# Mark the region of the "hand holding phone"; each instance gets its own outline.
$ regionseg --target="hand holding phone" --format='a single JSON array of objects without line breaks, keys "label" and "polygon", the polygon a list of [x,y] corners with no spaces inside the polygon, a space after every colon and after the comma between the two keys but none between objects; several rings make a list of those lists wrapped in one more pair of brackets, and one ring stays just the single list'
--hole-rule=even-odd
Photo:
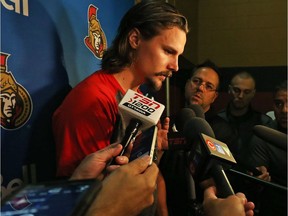
[{"label": "hand holding phone", "polygon": [[145,155],[149,155],[151,158],[151,160],[149,164],[150,165],[152,164],[154,156],[154,151],[156,146],[157,136],[157,130],[158,130],[157,126],[152,126],[144,131],[138,135],[137,135],[133,144],[133,148],[130,155],[130,161],[136,160],[135,159]]}]

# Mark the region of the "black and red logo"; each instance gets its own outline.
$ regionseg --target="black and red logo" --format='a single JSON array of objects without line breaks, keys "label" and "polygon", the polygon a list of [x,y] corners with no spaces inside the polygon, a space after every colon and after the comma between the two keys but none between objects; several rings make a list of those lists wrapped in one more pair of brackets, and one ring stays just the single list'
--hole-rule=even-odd
[{"label": "black and red logo", "polygon": [[149,116],[162,106],[160,104],[152,99],[151,99],[140,94],[135,92],[134,96],[133,96],[126,102],[124,102],[123,106],[125,106],[137,112],[143,114],[141,115]]}]

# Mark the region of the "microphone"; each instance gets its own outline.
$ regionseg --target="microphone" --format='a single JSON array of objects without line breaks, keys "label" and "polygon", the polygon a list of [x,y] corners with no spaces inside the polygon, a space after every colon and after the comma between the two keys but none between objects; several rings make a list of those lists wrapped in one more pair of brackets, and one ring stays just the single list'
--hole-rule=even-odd
[{"label": "microphone", "polygon": [[168,149],[171,150],[189,150],[192,148],[188,145],[187,144],[186,139],[183,133],[183,129],[185,125],[188,121],[196,116],[195,112],[192,109],[188,108],[182,108],[176,118],[175,123],[175,124],[177,131],[175,132],[169,132],[168,135]]},{"label": "microphone", "polygon": [[176,127],[178,131],[183,131],[183,129],[186,123],[191,119],[195,117],[196,117],[196,115],[194,111],[192,110],[194,109],[187,108],[183,108],[179,113],[176,118],[175,123]]},{"label": "microphone", "polygon": [[191,104],[187,107],[193,110],[196,115],[196,117],[199,117],[205,119],[205,114],[203,109],[200,105],[196,104]]},{"label": "microphone", "polygon": [[[123,147],[118,157],[124,154],[126,150],[129,145],[135,138],[139,130],[143,131],[157,124],[165,108],[163,104],[157,102],[152,99],[130,89],[128,90],[118,105],[119,112],[122,117],[124,127],[127,125],[124,136],[121,142],[120,142]],[[115,164],[115,157],[112,161],[110,164]]]},{"label": "microphone", "polygon": [[261,125],[256,125],[253,127],[253,131],[255,135],[272,145],[281,149],[285,151],[287,151],[287,136],[286,134],[274,129]]},{"label": "microphone", "polygon": [[119,112],[123,117],[123,124],[126,125],[131,122],[129,121],[132,119],[137,119],[142,122],[140,129],[143,131],[157,124],[165,108],[166,107],[162,104],[152,99],[141,94],[130,89],[128,89],[128,90],[118,105]]},{"label": "microphone", "polygon": [[287,187],[282,186],[282,185],[271,182],[266,181],[250,175],[244,173],[234,169],[229,169],[228,168],[227,173],[231,175],[235,175],[237,178],[238,180],[238,177],[241,178],[245,179],[247,182],[247,180],[263,186],[265,187],[269,187],[275,189],[275,190],[279,190],[283,192],[287,193]]},{"label": "microphone", "polygon": [[227,168],[231,166],[236,163],[235,159],[226,144],[214,138],[215,137],[214,133],[212,129],[206,120],[199,117],[194,117],[185,125],[184,130],[184,134],[186,138],[188,143],[193,143],[191,152],[189,156],[188,163],[189,169],[193,177],[197,181],[201,181],[206,179],[211,176],[214,180],[216,185],[219,197],[224,198],[230,195],[233,195],[234,193],[233,189],[223,169],[223,167]]}]

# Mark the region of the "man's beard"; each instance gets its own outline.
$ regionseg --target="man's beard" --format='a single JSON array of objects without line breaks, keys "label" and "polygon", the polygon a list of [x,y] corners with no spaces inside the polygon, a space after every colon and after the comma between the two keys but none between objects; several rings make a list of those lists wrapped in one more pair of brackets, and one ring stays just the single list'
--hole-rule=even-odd
[{"label": "man's beard", "polygon": [[145,83],[150,90],[154,92],[156,92],[160,90],[162,86],[162,81],[160,85],[159,86],[159,82],[158,82],[154,79],[152,78],[154,77],[147,77]]},{"label": "man's beard", "polygon": [[145,83],[150,90],[154,92],[156,92],[160,90],[162,86],[162,83],[164,82],[159,82],[155,79],[152,79],[158,76],[166,76],[164,77],[168,78],[172,77],[172,71],[164,71],[162,72],[157,73],[150,77],[147,77]]}]

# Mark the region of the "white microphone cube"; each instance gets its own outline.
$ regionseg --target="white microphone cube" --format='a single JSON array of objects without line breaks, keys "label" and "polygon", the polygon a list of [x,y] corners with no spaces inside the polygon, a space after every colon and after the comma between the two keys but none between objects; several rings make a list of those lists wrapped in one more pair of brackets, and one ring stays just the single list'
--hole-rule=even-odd
[{"label": "white microphone cube", "polygon": [[124,96],[118,105],[119,111],[123,116],[123,120],[124,118],[126,122],[126,124],[129,123],[132,118],[139,119],[142,123],[142,127],[141,125],[140,130],[144,131],[152,126],[157,124],[165,108],[166,107],[162,104],[152,99],[130,89],[129,89]]}]

